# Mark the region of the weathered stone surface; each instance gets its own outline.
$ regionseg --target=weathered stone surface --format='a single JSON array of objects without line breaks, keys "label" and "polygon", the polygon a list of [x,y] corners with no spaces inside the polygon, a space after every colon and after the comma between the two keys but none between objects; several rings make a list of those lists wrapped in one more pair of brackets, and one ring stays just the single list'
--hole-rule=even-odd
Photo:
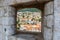
[{"label": "weathered stone surface", "polygon": [[60,40],[60,0],[55,0],[54,3],[54,33],[53,40]]},{"label": "weathered stone surface", "polygon": [[17,38],[17,40],[35,40],[35,39],[34,35],[25,34],[21,34],[16,36]]},{"label": "weathered stone surface", "polygon": [[0,40],[6,40],[6,37],[5,32],[3,26],[4,25],[0,25]]},{"label": "weathered stone surface", "polygon": [[[55,0],[54,3],[54,7],[57,7],[55,9],[59,9],[60,7],[60,0]],[[57,11],[59,10],[55,10]]]},{"label": "weathered stone surface", "polygon": [[53,15],[48,15],[47,18],[47,27],[53,28],[52,27],[54,22],[53,17]]},{"label": "weathered stone surface", "polygon": [[15,24],[14,26],[15,22],[15,8],[14,8],[10,6],[1,6],[0,9],[0,40],[7,40],[6,37],[7,35],[11,35],[15,33],[15,30],[14,32],[15,28]]},{"label": "weathered stone surface", "polygon": [[55,30],[54,33],[53,40],[60,40],[60,30]]},{"label": "weathered stone surface", "polygon": [[3,17],[2,20],[2,25],[10,25],[10,26],[15,24],[15,18],[13,17]]},{"label": "weathered stone surface", "polygon": [[17,3],[22,3],[34,1],[36,0],[16,0]]},{"label": "weathered stone surface", "polygon": [[[11,25],[11,26],[4,26],[4,31],[5,31],[6,35],[11,35],[15,33],[15,26],[14,25],[13,26]],[[6,30],[6,31],[5,30]]]},{"label": "weathered stone surface", "polygon": [[43,21],[43,26],[46,26],[47,24],[47,17],[45,15]]},{"label": "weathered stone surface", "polygon": [[8,40],[16,40],[18,39],[14,36],[7,36],[8,38]]},{"label": "weathered stone surface", "polygon": [[0,9],[0,17],[4,16],[4,10],[1,6]]},{"label": "weathered stone surface", "polygon": [[16,0],[0,0],[0,6],[2,6],[11,5],[16,4]]},{"label": "weathered stone surface", "polygon": [[5,6],[1,9],[4,9],[2,12],[4,11],[4,15],[2,15],[2,20],[3,30],[5,34],[6,32],[6,35],[11,35],[15,33],[14,29],[15,31],[15,24],[14,26],[15,22],[15,10],[14,12],[15,9],[13,7],[9,6]]},{"label": "weathered stone surface", "polygon": [[[14,28],[15,26],[14,25],[12,26],[12,22],[14,24],[14,22],[15,20],[14,20],[14,16],[13,15],[15,15],[15,13],[14,13],[15,11],[12,10],[16,10],[13,8],[12,7],[9,7],[9,6],[7,7],[6,5],[11,5],[15,3],[16,3],[15,0],[12,0],[12,1],[11,0],[8,1],[8,0],[4,0],[5,2],[3,3],[3,5],[5,5],[6,7],[3,8],[3,11],[0,11],[3,12],[4,14],[1,13],[1,15],[3,17],[3,23],[2,24],[3,24],[3,40],[6,40],[6,35],[11,35],[11,34],[14,34]],[[52,29],[49,29],[44,27],[44,38],[45,40],[51,40],[52,37]],[[35,40],[35,38],[30,38],[28,39],[28,38],[24,39],[23,38],[18,38],[18,40],[22,39],[21,40],[29,40],[30,39],[30,40]],[[46,12],[48,11],[49,13],[51,13],[51,11],[54,11],[51,9],[50,11],[49,7],[46,9],[47,11]],[[15,37],[9,37],[9,40],[11,39],[11,40],[15,40]],[[2,1],[0,6],[2,5]],[[47,10],[48,8],[49,10]],[[11,16],[13,16],[12,18]],[[44,24],[46,24],[46,22]],[[5,17],[7,17],[5,18]],[[5,24],[7,24],[5,25]],[[19,0],[20,1],[20,0]],[[26,0],[25,0],[26,1]],[[23,1],[24,2],[24,1]],[[18,3],[19,3],[19,2]],[[49,6],[49,5],[48,5]],[[13,14],[12,13],[13,13]],[[45,20],[46,20],[46,19]],[[6,21],[6,22],[5,21]],[[57,32],[58,33],[58,32]],[[2,34],[2,33],[1,33]],[[8,37],[8,36],[7,36]],[[0,37],[1,38],[1,37]],[[54,37],[55,38],[55,37]]]},{"label": "weathered stone surface", "polygon": [[0,17],[0,25],[2,25],[2,17]]},{"label": "weathered stone surface", "polygon": [[8,6],[4,6],[4,16],[11,16],[9,17],[13,16],[14,18],[15,14],[15,10],[16,11],[14,7]]},{"label": "weathered stone surface", "polygon": [[1,34],[3,30],[3,26],[1,25],[0,25],[0,32]]},{"label": "weathered stone surface", "polygon": [[47,29],[49,28],[44,27],[44,40],[52,40],[52,29]]},{"label": "weathered stone surface", "polygon": [[45,23],[43,22],[45,25],[44,30],[43,28],[44,32],[43,30],[44,36],[44,40],[52,40],[53,34],[52,36],[52,32],[53,20],[53,2],[50,2],[46,4],[45,7],[45,13],[44,17],[46,17],[46,18],[42,20],[45,20]]},{"label": "weathered stone surface", "polygon": [[2,40],[2,35],[3,35],[0,31],[0,40]]},{"label": "weathered stone surface", "polygon": [[0,6],[1,6],[5,5],[3,6],[8,5],[13,5],[21,3],[27,3],[30,4],[27,2],[37,2],[35,1],[40,2],[49,1],[51,0],[0,0]]},{"label": "weathered stone surface", "polygon": [[0,27],[0,40],[2,40],[2,34],[3,36],[2,32],[3,34],[3,28],[1,24]]},{"label": "weathered stone surface", "polygon": [[19,4],[20,3],[24,3],[34,1],[36,0],[0,0],[0,6],[11,5]]},{"label": "weathered stone surface", "polygon": [[52,14],[53,14],[53,2],[50,2],[46,4],[45,7],[45,15]]},{"label": "weathered stone surface", "polygon": [[33,38],[25,38],[27,39],[23,38],[19,38],[16,40],[36,40]]},{"label": "weathered stone surface", "polygon": [[[15,11],[16,11],[14,7],[8,6],[4,6],[0,7],[0,17],[6,17],[4,16],[8,17],[6,16],[12,17],[10,16],[15,16]],[[12,12],[12,10],[13,10],[13,11]]]},{"label": "weathered stone surface", "polygon": [[2,36],[2,40],[6,40],[6,36],[5,31]]}]

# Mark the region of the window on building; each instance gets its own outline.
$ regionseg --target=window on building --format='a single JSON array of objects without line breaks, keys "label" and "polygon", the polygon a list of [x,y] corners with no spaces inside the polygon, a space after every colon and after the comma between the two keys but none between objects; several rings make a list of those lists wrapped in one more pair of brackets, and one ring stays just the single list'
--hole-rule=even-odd
[{"label": "window on building", "polygon": [[37,32],[41,32],[41,11],[39,9],[35,8],[23,8],[25,9],[18,10],[17,13],[17,30],[20,31],[24,31]]}]

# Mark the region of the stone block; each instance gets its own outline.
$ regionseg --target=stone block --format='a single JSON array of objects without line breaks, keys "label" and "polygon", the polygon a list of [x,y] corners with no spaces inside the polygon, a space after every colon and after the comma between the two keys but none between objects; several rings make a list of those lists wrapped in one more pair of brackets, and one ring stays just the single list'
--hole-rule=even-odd
[{"label": "stone block", "polygon": [[3,29],[4,31],[3,32],[7,34],[5,35],[13,35],[15,32],[15,26],[13,25],[9,26],[3,26],[4,28]]},{"label": "stone block", "polygon": [[60,40],[60,0],[55,0],[54,3],[54,10],[55,8],[54,13],[54,33],[53,40]]},{"label": "stone block", "polygon": [[3,17],[2,20],[2,25],[14,25],[15,24],[15,20],[14,17]]},{"label": "stone block", "polygon": [[58,27],[54,26],[54,33],[53,40],[60,40],[60,26],[57,25],[59,24],[56,24],[57,26]]},{"label": "stone block", "polygon": [[52,29],[47,29],[49,28],[44,27],[44,40],[52,40]]},{"label": "stone block", "polygon": [[14,7],[8,6],[4,6],[0,8],[0,17],[5,16],[15,16],[15,11],[16,11]]},{"label": "stone block", "polygon": [[53,14],[53,1],[48,3],[45,5],[45,15],[52,14]]},{"label": "stone block", "polygon": [[55,25],[54,26],[56,27],[60,27],[60,11],[58,10],[56,10],[54,14],[54,18],[55,16],[54,21]]},{"label": "stone block", "polygon": [[16,11],[14,7],[6,6],[4,6],[4,16],[11,16],[9,17],[14,16],[15,16],[15,11]]},{"label": "stone block", "polygon": [[10,1],[6,0],[0,0],[0,6],[2,6],[13,5],[21,3],[31,2],[32,1],[36,1],[34,0],[8,0]]},{"label": "stone block", "polygon": [[17,36],[16,34],[17,40],[35,40],[35,36],[30,34],[18,34]]},{"label": "stone block", "polygon": [[5,37],[5,32],[3,31],[3,27],[4,26],[0,25],[0,40],[6,40]]},{"label": "stone block", "polygon": [[52,28],[54,21],[53,15],[48,15],[47,18],[47,27],[48,27]]},{"label": "stone block", "polygon": [[16,0],[8,0],[10,1],[6,0],[2,0],[1,4],[0,5],[0,6],[4,6],[16,4]]},{"label": "stone block", "polygon": [[60,0],[55,0],[54,3],[54,7],[57,7],[53,9],[60,9]]},{"label": "stone block", "polygon": [[18,39],[14,36],[8,36],[8,40],[16,40]]},{"label": "stone block", "polygon": [[36,40],[33,38],[26,38],[28,39],[23,38],[19,38],[16,40]]},{"label": "stone block", "polygon": [[36,1],[34,0],[16,0],[18,4],[19,3],[23,3],[32,1]]},{"label": "stone block", "polygon": [[53,40],[60,40],[60,30],[54,30],[54,33]]}]

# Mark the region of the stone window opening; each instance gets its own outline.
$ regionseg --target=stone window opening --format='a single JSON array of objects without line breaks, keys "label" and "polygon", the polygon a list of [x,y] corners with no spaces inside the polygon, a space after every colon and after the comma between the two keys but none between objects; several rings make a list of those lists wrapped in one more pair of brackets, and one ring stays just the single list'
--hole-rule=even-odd
[{"label": "stone window opening", "polygon": [[[0,12],[1,12],[1,15],[0,16],[2,20],[1,20],[1,22],[0,22],[1,24],[0,25],[1,26],[1,29],[3,27],[3,29],[2,29],[1,34],[3,35],[4,38],[1,38],[1,39],[4,39],[6,34],[8,39],[10,39],[8,37],[10,37],[11,38],[10,36],[12,36],[14,34],[14,35],[20,34],[21,33],[21,34],[33,34],[33,35],[38,35],[38,37],[35,38],[40,38],[40,36],[43,37],[45,40],[51,40],[53,38],[53,29],[52,28],[53,28],[53,1],[50,2],[49,0],[48,2],[43,2],[43,3],[40,3],[38,2],[38,3],[37,2],[32,4],[28,4],[28,5],[26,5],[23,3],[22,4],[17,4],[16,5],[15,4],[12,6],[13,5],[9,6],[8,4],[7,6],[4,6],[0,8],[1,11]],[[38,33],[33,33],[33,32],[23,32],[23,31],[21,31],[19,32],[19,31],[17,31],[16,27],[18,27],[16,26],[16,17],[17,17],[17,12],[19,9],[24,9],[24,8],[37,8],[40,9],[42,11],[42,14],[41,14],[42,15],[42,23],[41,23],[42,29],[41,29],[41,33],[38,32]],[[14,38],[12,37],[12,39],[17,38],[14,36]],[[2,32],[4,33],[2,34]],[[42,36],[41,36],[42,33]],[[23,17],[24,18],[24,16]],[[31,2],[30,2],[31,3]],[[36,3],[37,3],[37,4]],[[33,19],[32,19],[33,20]],[[28,23],[29,24],[29,23]],[[4,34],[4,35],[3,34]],[[37,39],[36,40],[37,40]]]},{"label": "stone window opening", "polygon": [[[33,32],[26,32],[26,31],[17,31],[17,34],[32,34],[37,36],[36,38],[39,38],[41,36],[42,38],[44,38],[44,39],[46,38],[50,40],[52,35],[52,29],[50,29],[51,27],[47,27],[47,26],[50,26],[53,25],[52,23],[54,22],[52,21],[53,19],[52,18],[53,18],[53,14],[50,15],[47,13],[47,10],[48,12],[52,12],[53,13],[53,12],[52,12],[53,11],[53,6],[52,6],[53,5],[53,2],[51,2],[51,4],[43,4],[42,6],[34,5],[34,6],[31,6],[31,5],[30,6],[22,6],[22,8],[19,7],[17,8],[17,11],[18,9],[24,9],[24,8],[37,8],[40,9],[42,13],[41,13],[41,17],[42,17],[42,23],[41,23],[42,28],[41,28],[41,33],[37,32],[36,33],[33,33]],[[49,21],[46,20],[52,19],[52,20]],[[48,35],[50,35],[49,38],[47,38],[48,37]],[[49,5],[49,8],[48,7],[47,5]],[[49,32],[51,32],[51,35],[50,34]],[[51,25],[49,25],[50,23]],[[47,31],[48,33],[46,33]],[[37,35],[39,35],[38,37]],[[48,9],[51,8],[51,9]],[[46,8],[47,7],[47,9]],[[49,34],[47,35],[47,34]],[[49,2],[48,2],[49,3]],[[52,4],[52,5],[51,4]],[[44,6],[45,5],[45,6]],[[31,6],[31,7],[30,6]],[[51,11],[52,10],[52,11]],[[46,34],[45,33],[46,33]],[[46,36],[46,37],[45,37]]]},{"label": "stone window opening", "polygon": [[[31,33],[37,32],[35,33],[40,32],[41,32],[41,22],[42,18],[41,17],[41,12],[42,14],[41,10],[39,10],[36,8],[23,8],[25,9],[21,9],[17,11],[17,31],[26,32],[33,32]],[[33,26],[34,26],[34,27],[33,28]]]}]

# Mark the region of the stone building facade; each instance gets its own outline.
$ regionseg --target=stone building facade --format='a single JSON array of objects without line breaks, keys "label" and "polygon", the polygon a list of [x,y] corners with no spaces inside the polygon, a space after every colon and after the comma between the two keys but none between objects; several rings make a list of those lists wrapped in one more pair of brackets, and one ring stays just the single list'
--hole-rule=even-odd
[{"label": "stone building facade", "polygon": [[[19,38],[15,37],[17,36],[12,36],[12,34],[14,34],[16,30],[15,31],[16,24],[15,26],[16,22],[16,17],[15,19],[16,15],[16,11],[18,11],[15,9],[20,9],[16,6],[19,5],[23,5],[24,4],[25,5],[30,5],[31,3],[31,5],[35,3],[39,3],[41,4],[45,7],[38,6],[42,9],[42,20],[43,18],[42,25],[42,29],[43,39],[46,40],[60,40],[60,22],[59,24],[60,20],[60,14],[59,16],[60,10],[59,11],[60,7],[60,3],[59,5],[60,1],[58,0],[51,0],[53,1],[49,0],[25,0],[27,1],[21,0],[8,0],[10,1],[6,0],[0,0],[0,40],[20,40]],[[22,38],[21,40],[25,40],[23,39]],[[33,40],[33,39],[34,38],[30,39]],[[28,3],[29,4],[27,4],[27,3]],[[42,4],[42,3],[43,3],[44,4]]]}]

